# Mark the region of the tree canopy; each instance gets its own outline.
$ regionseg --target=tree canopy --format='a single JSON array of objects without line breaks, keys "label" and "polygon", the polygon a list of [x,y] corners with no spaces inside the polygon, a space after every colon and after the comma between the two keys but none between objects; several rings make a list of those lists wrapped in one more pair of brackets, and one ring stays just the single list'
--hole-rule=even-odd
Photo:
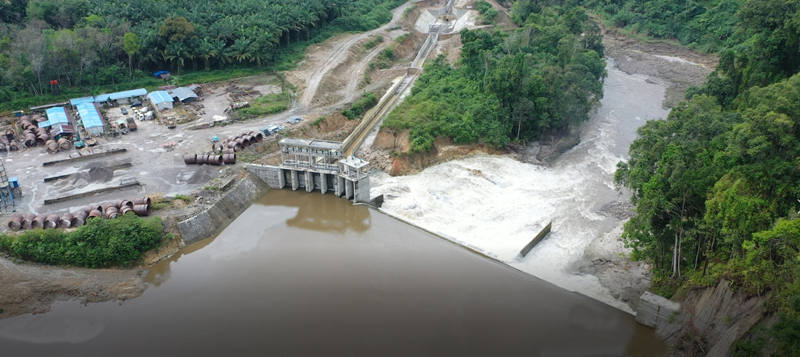
[{"label": "tree canopy", "polygon": [[462,52],[457,66],[451,66],[442,56],[428,64],[412,90],[412,94],[387,117],[384,126],[397,129],[410,129],[410,154],[429,150],[434,140],[440,136],[448,137],[461,144],[480,141],[498,147],[503,147],[513,140],[526,141],[539,139],[543,136],[578,124],[588,118],[588,112],[602,97],[602,82],[606,75],[599,29],[579,7],[569,6],[547,7],[540,13],[533,13],[521,21],[523,27],[510,33],[481,30],[461,31]]},{"label": "tree canopy", "polygon": [[336,31],[362,31],[374,28],[391,20],[390,10],[400,4],[402,0],[309,0],[297,1],[275,0],[203,0],[190,2],[173,0],[134,0],[120,3],[97,0],[0,0],[0,102],[48,94],[49,88],[43,83],[58,79],[62,86],[88,89],[92,87],[129,81],[131,77],[147,78],[149,72],[163,69],[180,71],[185,67],[198,68],[262,67],[274,64],[288,51],[294,51],[294,44],[320,41]]}]

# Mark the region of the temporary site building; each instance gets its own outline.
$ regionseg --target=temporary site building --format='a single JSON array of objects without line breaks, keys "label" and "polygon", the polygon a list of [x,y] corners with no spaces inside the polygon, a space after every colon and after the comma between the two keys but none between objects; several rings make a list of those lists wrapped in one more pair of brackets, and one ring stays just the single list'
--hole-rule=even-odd
[{"label": "temporary site building", "polygon": [[158,110],[162,110],[166,109],[173,108],[173,98],[165,91],[155,91],[148,94],[147,93],[147,97],[151,104]]},{"label": "temporary site building", "polygon": [[77,105],[78,113],[85,129],[93,136],[103,135],[105,126],[102,116],[97,108],[96,104],[88,103],[85,103]]},{"label": "temporary site building", "polygon": [[147,90],[143,88],[131,90],[125,91],[98,95],[94,97],[94,102],[98,103],[108,101],[116,101],[119,103],[128,103],[143,99],[146,94],[147,96]]},{"label": "temporary site building", "polygon": [[197,96],[192,90],[186,87],[180,87],[172,90],[171,96],[184,103],[196,100]]},{"label": "temporary site building", "polygon": [[49,127],[53,125],[62,124],[70,125],[67,113],[64,107],[56,107],[46,110],[46,115],[48,120],[39,123],[39,127]]}]

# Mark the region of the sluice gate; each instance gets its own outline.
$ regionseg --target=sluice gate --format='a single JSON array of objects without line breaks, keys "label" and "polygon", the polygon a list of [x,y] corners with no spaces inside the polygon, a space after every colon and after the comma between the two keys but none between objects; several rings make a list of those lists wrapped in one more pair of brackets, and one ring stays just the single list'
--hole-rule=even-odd
[{"label": "sluice gate", "polygon": [[352,156],[344,157],[342,153],[342,143],[333,141],[292,138],[285,138],[279,141],[281,152],[282,164],[278,166],[246,164],[246,169],[253,173],[265,182],[272,188],[279,189],[290,188],[294,190],[303,190],[310,192],[318,190],[323,194],[331,192],[338,197],[342,197],[357,203],[366,203],[370,202],[369,162]]}]

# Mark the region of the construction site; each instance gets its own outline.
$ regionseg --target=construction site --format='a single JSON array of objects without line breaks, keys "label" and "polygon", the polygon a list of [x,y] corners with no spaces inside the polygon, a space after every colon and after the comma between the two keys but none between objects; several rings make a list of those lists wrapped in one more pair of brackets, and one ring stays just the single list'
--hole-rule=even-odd
[{"label": "construction site", "polygon": [[[204,196],[214,196],[213,191],[243,171],[240,163],[281,165],[278,140],[287,137],[340,141],[341,158],[354,156],[363,142],[373,142],[381,120],[411,88],[426,59],[442,53],[452,59],[458,48],[458,30],[474,27],[475,12],[467,9],[469,3],[451,2],[418,2],[395,9],[392,21],[378,29],[361,34],[340,36],[310,48],[296,70],[277,75],[267,74],[228,81],[183,87],[165,86],[149,93],[142,89],[75,99],[20,111],[4,120],[6,137],[0,140],[0,148],[8,175],[16,186],[16,194],[3,205],[3,214],[47,216],[78,212],[88,205],[115,202],[120,195],[143,196],[169,201],[178,194],[197,197],[191,206],[202,206]],[[379,93],[381,100],[359,121],[346,120],[338,113],[366,92]],[[279,109],[277,114],[251,118],[248,111],[268,97],[273,101],[270,105]],[[371,64],[378,59],[381,50],[392,46],[396,57],[386,68],[376,69]],[[193,210],[176,203],[174,212],[164,214],[188,214]],[[379,38],[379,44],[368,50],[364,44]]]}]

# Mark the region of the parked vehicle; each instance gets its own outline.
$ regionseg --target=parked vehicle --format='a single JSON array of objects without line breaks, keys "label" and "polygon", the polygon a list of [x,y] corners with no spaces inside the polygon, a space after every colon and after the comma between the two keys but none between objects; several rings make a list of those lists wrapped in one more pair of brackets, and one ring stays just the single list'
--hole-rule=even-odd
[{"label": "parked vehicle", "polygon": [[135,131],[138,129],[137,125],[132,117],[127,117],[126,120],[130,131]]},{"label": "parked vehicle", "polygon": [[121,133],[123,134],[127,134],[129,131],[127,124],[125,120],[118,120],[117,122],[117,126],[118,126]]},{"label": "parked vehicle", "polygon": [[303,120],[302,119],[302,118],[295,116],[291,117],[286,121],[290,124],[296,124]]},{"label": "parked vehicle", "polygon": [[121,108],[121,112],[123,115],[127,115],[128,113],[127,109],[125,108]]},{"label": "parked vehicle", "polygon": [[93,146],[97,145],[97,141],[94,138],[90,137],[87,136],[86,140],[85,141],[88,146]]},{"label": "parked vehicle", "polygon": [[168,118],[167,121],[167,127],[170,129],[176,128],[176,125],[173,119],[172,118]]},{"label": "parked vehicle", "polygon": [[142,102],[140,101],[136,101],[134,102],[130,105],[132,109],[134,107],[138,107],[142,106]]},{"label": "parked vehicle", "polygon": [[265,137],[276,133],[284,129],[284,127],[283,126],[275,125],[271,125],[267,127],[263,127],[259,129]]}]

